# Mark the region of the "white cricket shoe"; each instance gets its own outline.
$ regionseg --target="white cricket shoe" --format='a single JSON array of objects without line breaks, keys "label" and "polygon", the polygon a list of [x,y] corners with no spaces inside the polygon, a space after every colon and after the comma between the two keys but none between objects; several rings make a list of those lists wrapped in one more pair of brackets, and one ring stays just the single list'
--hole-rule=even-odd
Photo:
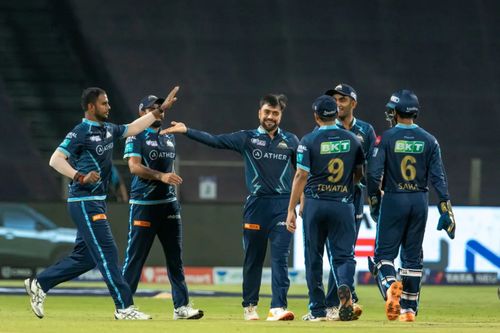
[{"label": "white cricket shoe", "polygon": [[294,318],[294,313],[282,307],[277,307],[279,308],[271,308],[268,314],[267,321],[284,321],[293,320]]},{"label": "white cricket shoe", "polygon": [[327,321],[327,317],[317,317],[313,316],[311,312],[308,313],[302,317],[302,320],[305,321],[319,322],[320,321]]},{"label": "white cricket shoe", "polygon": [[27,278],[24,282],[25,288],[27,293],[30,298],[31,307],[35,315],[40,319],[44,317],[44,309],[43,307],[46,296],[45,292],[44,292],[36,279],[31,279]]},{"label": "white cricket shoe", "polygon": [[123,309],[116,309],[114,315],[115,319],[118,320],[148,320],[153,318],[149,315],[142,312],[138,311],[138,308],[133,305],[132,305],[127,308]]},{"label": "white cricket shoe", "polygon": [[179,307],[175,309],[174,308],[173,318],[174,320],[183,319],[199,319],[203,317],[205,313],[201,310],[192,308],[191,304],[187,304],[189,305]]},{"label": "white cricket shoe", "polygon": [[339,311],[338,307],[332,306],[334,307],[327,307],[326,310],[326,317],[328,321],[339,321],[340,319],[339,315]]},{"label": "white cricket shoe", "polygon": [[244,319],[247,320],[259,320],[259,316],[257,312],[257,306],[250,305],[246,307],[244,307]]}]

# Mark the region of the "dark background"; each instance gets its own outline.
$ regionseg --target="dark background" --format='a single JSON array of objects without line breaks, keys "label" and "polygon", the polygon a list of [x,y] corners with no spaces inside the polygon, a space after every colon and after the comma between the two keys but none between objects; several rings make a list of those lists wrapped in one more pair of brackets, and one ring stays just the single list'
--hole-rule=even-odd
[{"label": "dark background", "polygon": [[[405,88],[415,91],[422,107],[417,123],[436,136],[441,144],[453,205],[471,205],[471,159],[481,159],[480,179],[472,181],[480,188],[475,204],[498,206],[500,181],[496,173],[500,160],[498,125],[500,121],[500,24],[498,18],[500,3],[494,0],[458,1],[401,1],[397,0],[359,1],[213,0],[209,1],[181,0],[160,1],[36,0],[14,1],[0,0],[0,173],[3,177],[0,192],[0,201],[34,202],[38,205],[63,203],[63,195],[60,175],[48,167],[49,155],[84,114],[79,106],[81,90],[90,85],[106,89],[112,108],[110,121],[126,124],[136,118],[138,101],[146,94],[166,95],[174,85],[180,85],[179,100],[166,118],[185,122],[194,128],[221,133],[257,127],[258,100],[265,93],[284,93],[290,98],[281,126],[301,137],[313,128],[311,104],[316,97],[341,82],[350,84],[358,91],[359,103],[354,115],[373,124],[378,135],[388,127],[384,119],[385,104],[393,91]],[[212,149],[178,136],[179,171],[185,182],[180,189],[181,201],[189,207],[184,214],[199,207],[223,210],[204,215],[205,222],[234,219],[233,211],[225,213],[224,207],[240,207],[246,195],[242,167],[212,167],[207,161],[241,161],[236,153]],[[215,176],[218,183],[218,200],[204,201],[198,197],[199,176]],[[127,184],[129,176],[125,165],[118,165]],[[115,160],[121,161],[122,147],[115,149]],[[227,237],[240,237],[238,230]]]}]

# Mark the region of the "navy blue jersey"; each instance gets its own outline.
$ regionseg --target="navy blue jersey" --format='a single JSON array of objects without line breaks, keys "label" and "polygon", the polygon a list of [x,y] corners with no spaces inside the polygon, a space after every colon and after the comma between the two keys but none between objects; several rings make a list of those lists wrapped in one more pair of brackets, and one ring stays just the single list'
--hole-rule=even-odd
[{"label": "navy blue jersey", "polygon": [[96,183],[83,185],[77,182],[71,182],[69,186],[69,193],[68,202],[87,200],[106,200],[108,184],[111,176],[112,162],[112,154],[114,141],[125,136],[127,131],[127,125],[117,125],[109,123],[101,123],[88,120],[84,118],[66,137],[57,149],[59,151],[66,155],[71,166],[78,171],[84,174],[94,171],[99,172],[101,179]]},{"label": "navy blue jersey", "polygon": [[[359,119],[354,118],[352,122],[352,127],[348,130],[356,135],[360,142],[364,153],[365,159],[368,160],[370,154],[374,146],[376,138],[375,132],[372,126],[368,123]],[[340,129],[345,129],[340,121],[337,118],[336,124]],[[366,180],[364,176],[362,182],[366,186]]]},{"label": "navy blue jersey", "polygon": [[383,177],[382,190],[386,192],[399,193],[428,192],[428,181],[429,179],[436,190],[440,201],[449,199],[447,180],[442,162],[439,144],[433,136],[417,125],[405,125],[399,124],[384,132],[379,145],[373,149],[368,168],[368,192],[370,196],[376,193]]},{"label": "navy blue jersey", "polygon": [[[151,169],[166,173],[174,172],[174,163],[176,155],[175,144],[175,139],[173,135],[159,135],[159,131],[149,128],[136,136],[132,136],[127,139],[124,154],[124,159],[135,156],[141,158],[141,163]],[[131,183],[130,200],[130,204],[157,204],[171,202],[176,200],[175,186],[155,180],[144,179],[134,175]]]},{"label": "navy blue jersey", "polygon": [[246,186],[250,194],[256,196],[261,196],[285,194],[289,195],[291,191],[292,177],[294,172],[296,151],[298,144],[298,139],[294,134],[278,129],[275,136],[272,140],[265,130],[260,127],[258,129],[252,130],[244,130],[228,134],[214,135],[204,132],[192,129],[188,129],[186,135],[190,138],[215,148],[234,150],[243,156],[245,165]]},{"label": "navy blue jersey", "polygon": [[358,138],[352,133],[341,129],[335,125],[323,126],[305,136],[300,143],[297,152],[297,167],[309,172],[309,176],[307,182],[304,192],[306,197],[311,198],[338,201],[349,203],[353,201],[353,192],[354,188],[353,175],[356,167],[362,165],[365,161],[363,151]]}]

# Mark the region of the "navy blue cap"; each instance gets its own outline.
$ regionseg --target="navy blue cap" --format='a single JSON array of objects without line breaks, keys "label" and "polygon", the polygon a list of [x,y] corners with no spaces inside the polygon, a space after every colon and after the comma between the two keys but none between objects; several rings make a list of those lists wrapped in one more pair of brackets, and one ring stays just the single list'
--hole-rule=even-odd
[{"label": "navy blue cap", "polygon": [[333,100],[331,96],[326,95],[322,95],[315,100],[312,105],[313,110],[320,116],[323,117],[333,117],[337,115],[338,110],[336,102]]},{"label": "navy blue cap", "polygon": [[161,104],[163,103],[165,99],[164,98],[160,98],[154,95],[149,95],[141,99],[139,106],[139,110],[141,111],[147,108],[149,108],[153,106],[155,104]]},{"label": "navy blue cap", "polygon": [[334,94],[338,93],[338,94],[351,97],[353,100],[357,101],[357,94],[355,90],[349,85],[342,83],[337,85],[334,89],[326,90],[325,95],[333,96]]},{"label": "navy blue cap", "polygon": [[390,100],[386,105],[387,108],[396,110],[397,112],[405,114],[417,114],[420,108],[419,102],[417,96],[413,92],[409,90],[404,89],[396,92],[391,95]]}]

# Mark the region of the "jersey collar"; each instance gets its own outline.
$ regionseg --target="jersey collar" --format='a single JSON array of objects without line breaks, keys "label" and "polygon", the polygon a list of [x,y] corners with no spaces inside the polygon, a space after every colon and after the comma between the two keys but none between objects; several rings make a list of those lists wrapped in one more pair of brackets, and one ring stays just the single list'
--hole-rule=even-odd
[{"label": "jersey collar", "polygon": [[415,124],[410,125],[402,124],[397,124],[395,127],[397,128],[410,129],[418,128],[419,126]]},{"label": "jersey collar", "polygon": [[[261,126],[260,125],[257,129],[257,132],[260,134],[268,134],[268,132]],[[275,136],[276,136],[281,134],[281,129],[278,127],[277,131]]]},{"label": "jersey collar", "polygon": [[156,129],[149,127],[145,129],[146,132],[151,133],[158,133],[159,131],[159,129]]},{"label": "jersey collar", "polygon": [[[340,128],[345,129],[342,122],[337,118],[335,121],[337,126]],[[353,119],[351,123],[351,130],[356,124],[357,120],[354,116]]]},{"label": "jersey collar", "polygon": [[82,123],[89,124],[87,125],[99,127],[103,126],[103,124],[95,121],[92,121],[86,118],[82,118]]},{"label": "jersey collar", "polygon": [[338,129],[339,129],[339,126],[335,125],[325,125],[320,127],[317,129],[322,130]]}]

